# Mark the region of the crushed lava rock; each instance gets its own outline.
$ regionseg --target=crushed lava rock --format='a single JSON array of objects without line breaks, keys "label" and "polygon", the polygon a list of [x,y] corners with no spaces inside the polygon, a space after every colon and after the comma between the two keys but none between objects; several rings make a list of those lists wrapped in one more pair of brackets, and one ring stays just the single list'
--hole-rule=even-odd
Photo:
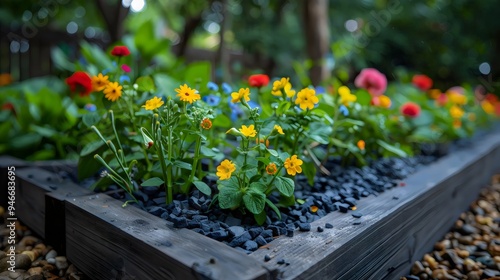
[{"label": "crushed lava rock", "polygon": [[468,279],[472,280],[487,279],[500,279],[500,185],[500,175],[495,175],[492,186],[482,190],[479,198],[469,206],[468,211],[462,213],[449,233],[445,235],[444,239],[435,244],[434,251],[424,255],[423,259],[414,263],[408,276],[401,277],[402,280],[433,279]]}]

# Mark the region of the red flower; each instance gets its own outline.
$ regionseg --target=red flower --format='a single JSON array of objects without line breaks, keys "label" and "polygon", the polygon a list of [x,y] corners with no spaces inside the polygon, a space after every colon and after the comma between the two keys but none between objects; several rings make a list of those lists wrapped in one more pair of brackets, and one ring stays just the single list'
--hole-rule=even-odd
[{"label": "red flower", "polygon": [[445,93],[441,93],[436,100],[436,103],[440,106],[445,106],[448,101],[448,97]]},{"label": "red flower", "polygon": [[432,79],[429,77],[425,75],[414,75],[412,79],[412,81],[413,85],[423,91],[427,91],[428,90],[432,87],[433,83]]},{"label": "red flower", "polygon": [[373,68],[364,68],[355,79],[354,83],[356,87],[365,89],[373,96],[378,96],[383,95],[387,87],[387,80],[385,75],[381,73],[377,70]]},{"label": "red flower", "polygon": [[10,111],[15,115],[16,115],[16,112],[13,104],[9,102],[6,103],[5,103],[1,106],[1,110]]},{"label": "red flower", "polygon": [[401,106],[400,110],[403,115],[411,118],[415,118],[419,116],[421,111],[421,109],[419,105],[415,103],[411,102],[407,102]]},{"label": "red flower", "polygon": [[491,93],[487,93],[489,94],[486,94],[485,99],[490,102],[490,103],[495,104],[498,102],[499,102],[499,100],[497,96]]},{"label": "red flower", "polygon": [[86,73],[81,71],[77,71],[79,72],[76,72],[71,76],[66,79],[66,82],[70,88],[71,92],[78,92],[80,96],[88,96],[92,91],[92,82],[91,77]]},{"label": "red flower", "polygon": [[254,74],[256,75],[252,75],[248,78],[248,82],[251,87],[257,87],[259,88],[268,85],[270,80],[268,75],[262,74]]},{"label": "red flower", "polygon": [[112,49],[111,53],[113,56],[117,56],[120,57],[129,55],[130,53],[129,49],[125,46],[116,46]]}]

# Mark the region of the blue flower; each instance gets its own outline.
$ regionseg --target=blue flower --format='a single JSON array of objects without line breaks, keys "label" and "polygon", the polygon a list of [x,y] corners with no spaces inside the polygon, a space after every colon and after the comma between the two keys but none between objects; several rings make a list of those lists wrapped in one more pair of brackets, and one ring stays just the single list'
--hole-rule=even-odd
[{"label": "blue flower", "polygon": [[326,92],[324,87],[320,86],[316,86],[318,87],[315,87],[315,90],[316,94],[324,94]]},{"label": "blue flower", "polygon": [[230,85],[224,82],[221,86],[224,93],[229,94],[232,92],[232,89]]},{"label": "blue flower", "polygon": [[239,104],[230,103],[230,107],[231,111],[230,119],[234,122],[236,122],[238,119],[243,117],[244,113],[244,112],[240,106]]},{"label": "blue flower", "polygon": [[340,112],[345,116],[348,116],[349,114],[349,112],[346,106],[342,105],[341,104],[339,108]]},{"label": "blue flower", "polygon": [[96,105],[89,103],[85,105],[84,108],[86,110],[90,112],[95,112],[96,110]]},{"label": "blue flower", "polygon": [[211,81],[210,80],[207,84],[207,88],[210,90],[215,91],[217,91],[219,88],[217,84]]},{"label": "blue flower", "polygon": [[261,113],[262,110],[258,103],[255,102],[251,100],[252,101],[247,102],[251,109],[257,108],[259,109],[259,113]]},{"label": "blue flower", "polygon": [[205,102],[210,106],[217,106],[220,102],[220,97],[216,95],[211,94],[206,96],[205,96],[201,99]]},{"label": "blue flower", "polygon": [[119,79],[119,83],[121,84],[125,82],[123,81],[128,81],[130,83],[131,80],[129,76],[125,75],[121,75]]}]

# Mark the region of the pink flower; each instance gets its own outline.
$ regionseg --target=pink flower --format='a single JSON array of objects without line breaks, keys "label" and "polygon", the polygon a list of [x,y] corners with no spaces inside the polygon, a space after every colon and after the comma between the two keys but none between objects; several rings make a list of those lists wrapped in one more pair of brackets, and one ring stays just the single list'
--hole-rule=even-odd
[{"label": "pink flower", "polygon": [[129,73],[131,70],[130,66],[129,66],[125,64],[124,63],[121,67],[121,68],[124,72]]},{"label": "pink flower", "polygon": [[383,95],[387,87],[387,80],[385,75],[381,73],[377,70],[373,68],[364,68],[359,74],[356,78],[354,82],[356,87],[365,89],[373,96],[378,96]]}]

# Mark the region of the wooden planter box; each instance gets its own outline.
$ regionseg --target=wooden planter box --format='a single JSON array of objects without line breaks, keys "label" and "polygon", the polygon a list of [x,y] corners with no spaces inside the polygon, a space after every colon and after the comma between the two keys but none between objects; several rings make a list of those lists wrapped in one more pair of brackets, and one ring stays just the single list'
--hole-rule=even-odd
[{"label": "wooden planter box", "polygon": [[[187,229],[176,229],[167,221],[133,207],[121,208],[122,203],[104,194],[66,193],[66,198],[46,189],[43,195],[49,199],[57,196],[59,208],[56,213],[63,213],[65,221],[66,245],[66,256],[91,279],[127,278],[147,279],[276,279],[396,279],[408,273],[412,263],[432,248],[434,243],[446,233],[458,217],[478,195],[493,174],[500,171],[500,128],[491,133],[478,139],[469,147],[453,153],[422,169],[404,180],[406,186],[394,188],[375,197],[371,196],[358,201],[358,212],[364,215],[357,220],[348,213],[333,212],[313,223],[311,232],[296,232],[294,237],[281,237],[275,240],[266,248],[262,248],[249,255]],[[335,227],[321,232],[316,231],[317,226],[324,226],[328,222]],[[46,220],[54,218],[45,202]],[[285,259],[290,265],[277,265],[279,259]],[[264,262],[264,255],[272,256],[270,261]],[[21,187],[28,189],[28,182]],[[48,233],[46,221],[44,230]],[[20,174],[24,181],[25,174]]]}]

